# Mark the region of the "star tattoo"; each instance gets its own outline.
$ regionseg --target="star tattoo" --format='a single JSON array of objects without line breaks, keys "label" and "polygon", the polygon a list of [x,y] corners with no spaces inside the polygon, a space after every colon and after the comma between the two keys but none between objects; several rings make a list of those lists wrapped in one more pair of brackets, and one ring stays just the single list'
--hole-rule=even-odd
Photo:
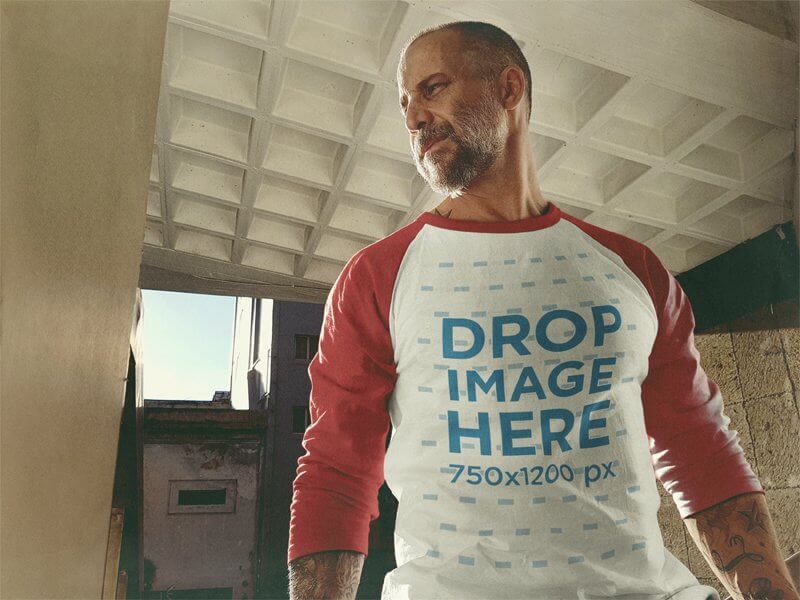
[{"label": "star tattoo", "polygon": [[744,511],[737,511],[747,519],[746,527],[746,531],[749,532],[755,529],[759,528],[767,533],[766,529],[763,525],[762,521],[763,515],[759,513],[755,502],[753,502],[751,509]]}]

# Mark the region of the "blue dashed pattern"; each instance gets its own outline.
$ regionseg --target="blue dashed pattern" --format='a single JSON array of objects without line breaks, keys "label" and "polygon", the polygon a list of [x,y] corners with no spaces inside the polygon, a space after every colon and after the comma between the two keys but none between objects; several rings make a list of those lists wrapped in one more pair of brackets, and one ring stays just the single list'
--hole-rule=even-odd
[{"label": "blue dashed pattern", "polygon": [[546,560],[535,560],[531,562],[531,566],[534,568],[544,568],[548,566],[548,561]]},{"label": "blue dashed pattern", "polygon": [[[583,532],[597,532],[592,538],[602,541],[605,537],[607,543],[594,548],[571,548],[576,551],[582,549],[590,552],[590,555],[570,555],[566,557],[566,563],[571,565],[586,562],[586,556],[590,556],[590,561],[596,561],[598,557],[602,560],[607,560],[616,556],[616,549],[620,549],[622,554],[626,554],[624,544],[615,544],[609,543],[613,538],[605,536],[615,530],[606,521],[602,530],[599,526],[599,522],[585,522],[579,517],[563,522],[561,527],[552,527],[539,523],[533,519],[522,519],[515,524],[514,535],[519,537],[524,536],[534,536],[540,539],[542,534],[548,532],[555,535],[562,534],[566,531],[570,536],[576,535],[579,526]],[[483,310],[469,312],[469,305],[464,305],[471,297],[461,296],[451,301],[462,303],[459,308],[455,308],[455,304],[448,306],[443,302],[445,308],[453,308],[453,317],[464,317],[468,315],[474,319],[487,318],[489,314],[495,316],[503,312],[508,315],[527,315],[536,309],[534,302],[551,301],[561,297],[560,304],[540,304],[542,311],[546,312],[559,309],[559,306],[572,310],[576,310],[575,305],[585,308],[593,307],[604,303],[600,297],[597,301],[588,299],[577,303],[570,299],[564,300],[567,295],[558,295],[556,290],[550,290],[547,294],[543,294],[540,298],[534,290],[529,296],[526,292],[518,301],[524,306],[515,306],[503,309],[501,305],[490,311]],[[444,558],[449,561],[456,557],[459,565],[475,567],[476,561],[480,562],[480,566],[487,567],[492,563],[496,569],[510,569],[524,567],[527,562],[532,568],[547,568],[549,564],[548,560],[540,555],[541,559],[529,561],[511,560],[494,560],[494,557],[485,556],[479,551],[462,546],[452,551],[443,546]],[[449,276],[443,272],[442,282],[437,279],[436,292],[444,297],[450,294],[450,290],[455,293],[462,292],[470,292],[473,287],[476,296],[480,295],[480,290],[500,291],[504,289],[504,284],[509,283],[509,288],[514,288],[520,293],[516,282],[489,283],[481,278],[479,273],[475,273],[465,279],[473,281],[471,285],[454,285],[460,279],[455,279],[457,272],[451,271]],[[467,267],[471,261],[473,267],[492,267],[492,269],[483,272],[488,276],[497,277],[501,280],[507,276],[501,273],[517,273],[516,269],[512,271],[500,271],[497,265],[506,265],[511,266],[519,264],[524,268],[526,257],[486,260],[477,260],[473,261],[459,257],[459,268]],[[424,383],[430,383],[446,379],[444,371],[456,368],[467,368],[475,372],[485,373],[501,366],[486,358],[477,357],[472,360],[483,360],[489,364],[468,365],[469,360],[453,361],[449,364],[433,364],[435,373],[427,373],[435,376]],[[567,284],[565,288],[570,284],[575,285],[575,281],[594,282],[596,277],[591,275],[581,276],[579,272],[562,268],[555,271],[554,275],[566,275],[562,277],[549,278],[553,285]],[[463,460],[453,460],[453,462],[468,463],[472,457],[472,462],[476,462],[474,457],[478,454],[477,449],[481,446],[477,443],[463,440],[460,445],[465,454]],[[477,496],[451,494],[447,492],[441,500],[451,504],[458,498],[458,504],[477,505]],[[436,338],[417,337],[417,343],[427,345],[441,345],[442,341],[439,335],[442,331],[438,331],[432,326],[433,320],[430,326],[421,331],[429,331],[429,335],[436,335]],[[545,257],[551,265],[553,260],[558,261],[566,261],[575,257],[586,259],[590,257],[590,253],[582,252],[577,254],[557,255],[552,255],[548,253]],[[587,488],[588,496],[582,496],[581,501],[592,497],[596,503],[600,504],[609,502],[609,493],[592,495],[592,492],[606,490],[592,486],[591,490]],[[578,502],[577,494],[561,495],[569,488],[563,488],[562,494],[555,493],[550,498],[550,503],[564,502],[562,503]],[[522,362],[501,365],[508,371],[522,370],[526,365],[533,364],[532,357],[518,357]],[[561,364],[566,359],[551,356],[545,360],[543,355],[535,357],[538,364],[550,366]],[[578,491],[584,488],[582,482],[583,476],[577,476],[584,472],[584,468],[579,467],[569,464],[576,476],[573,491]],[[471,535],[483,538],[495,536],[493,529],[480,529],[476,532],[473,528],[470,532],[463,532],[459,535]],[[554,328],[550,336],[560,336],[566,339],[573,337],[576,333],[574,324],[566,323],[573,328],[562,332]],[[496,330],[492,331],[492,326],[485,321],[481,321],[481,325],[486,333],[485,345],[491,347],[492,339],[488,336],[492,333],[499,335]],[[471,346],[474,342],[470,335],[470,340],[458,339],[451,340],[455,348],[465,348]],[[444,532],[458,532],[456,523],[439,522],[439,529]],[[451,316],[451,312],[444,310],[431,311],[431,309],[424,311],[428,316],[433,311],[433,318],[440,319]],[[524,276],[536,276],[540,286],[548,290],[547,278],[541,277],[531,269]],[[530,505],[545,505],[547,501],[547,496],[530,497]],[[515,498],[497,498],[497,506],[514,506]],[[422,500],[434,502],[440,501],[439,494],[433,493],[422,493]],[[438,447],[438,439],[422,439],[419,445],[423,447]],[[470,419],[462,419],[461,427],[475,427],[475,415],[470,415]],[[442,558],[440,551],[430,547],[426,552],[426,556],[438,559]],[[613,273],[600,273],[596,276],[599,281],[603,279],[613,280],[619,278]],[[434,388],[430,385],[418,385],[418,391],[425,393],[434,393]],[[520,282],[520,288],[536,288],[536,282],[530,280]],[[439,471],[443,474],[453,475],[458,469],[446,467],[439,467]],[[452,269],[455,265],[455,261],[438,262],[438,267]],[[617,438],[628,435],[627,429],[622,428],[614,431]],[[587,354],[583,356],[584,362],[599,358],[600,354]],[[640,486],[636,485],[626,488],[628,495],[640,491]],[[632,550],[643,549],[647,543],[643,541],[631,545]],[[629,522],[628,518],[613,520],[615,526],[622,526]],[[498,531],[499,539],[507,538],[512,532],[507,530]],[[532,257],[528,260],[531,264],[543,263],[543,257]],[[437,414],[438,419],[446,424],[448,417],[447,412]],[[626,323],[624,318],[622,323],[628,331],[635,330],[637,325]],[[536,336],[532,331],[533,325],[530,334],[524,339],[529,342],[536,342]],[[528,441],[535,447],[537,456],[541,453],[542,445],[533,443],[533,439]],[[445,509],[447,505],[434,505],[426,504],[427,509]],[[626,352],[618,351],[612,354],[618,359],[626,358]],[[622,383],[634,382],[636,377],[625,377],[618,380]],[[434,285],[424,285],[420,287],[421,291],[434,291]],[[459,549],[463,551],[476,551],[476,556],[458,554]],[[620,298],[610,298],[607,302],[618,305],[622,303]],[[462,404],[467,394],[466,390],[458,389]],[[576,352],[592,350],[591,344],[587,343],[583,348],[579,348]],[[583,411],[579,408],[573,411],[577,422]],[[445,518],[452,515],[455,519],[455,511],[449,515],[445,511],[437,518]],[[483,504],[491,503],[491,497],[481,496]],[[587,291],[596,286],[588,285],[583,287],[583,293],[588,295]],[[560,568],[563,568],[563,558],[554,559]],[[436,437],[431,433],[426,432],[416,438],[417,440],[424,435],[428,437]],[[458,491],[467,494],[475,489],[464,488]],[[433,360],[450,360],[446,357],[437,355]],[[486,394],[488,400],[489,395],[496,398],[498,393],[492,391]],[[610,408],[616,405],[611,398],[607,398]],[[445,393],[443,387],[437,385],[438,393]],[[497,452],[502,452],[502,445],[496,444]],[[581,271],[589,270],[587,265],[583,265]],[[529,499],[523,498],[520,502],[527,504]],[[489,303],[494,304],[501,297],[497,294],[495,301]],[[564,538],[549,538],[553,541],[558,541]],[[610,464],[619,465],[620,461],[616,460]],[[505,492],[496,488],[495,494]],[[547,246],[538,248],[547,252]],[[525,543],[525,540],[519,540],[516,544]],[[421,349],[427,354],[429,348]],[[484,527],[492,523],[483,522]],[[612,494],[617,498],[619,491]],[[627,369],[628,373],[635,372],[631,369]],[[642,531],[635,532],[641,537]],[[429,400],[431,396],[425,396],[425,400]],[[566,408],[574,410],[574,405]],[[431,524],[434,528],[437,519]],[[626,293],[620,287],[620,293]],[[447,446],[446,437],[443,446]],[[603,510],[606,508],[593,505]],[[535,514],[542,515],[541,510]],[[547,548],[543,548],[545,552],[549,552]],[[517,253],[510,252],[514,257]],[[555,548],[558,544],[551,543]],[[623,296],[627,301],[629,296]],[[491,441],[496,441],[493,435]],[[425,456],[422,451],[419,456]],[[613,545],[618,548],[608,548]],[[637,353],[633,352],[633,359]],[[570,359],[577,360],[570,355]],[[530,538],[532,544],[534,538]],[[539,575],[545,576],[545,572]],[[440,322],[437,327],[441,328]],[[563,267],[568,265],[558,265]],[[452,280],[448,280],[452,275]],[[613,264],[610,268],[614,269]],[[588,341],[591,342],[591,336]]]}]

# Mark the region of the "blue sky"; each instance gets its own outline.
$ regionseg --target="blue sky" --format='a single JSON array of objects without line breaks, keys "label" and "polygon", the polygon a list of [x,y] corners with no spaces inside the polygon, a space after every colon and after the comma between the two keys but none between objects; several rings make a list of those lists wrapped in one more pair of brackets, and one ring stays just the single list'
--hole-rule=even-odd
[{"label": "blue sky", "polygon": [[215,390],[230,390],[231,360],[235,305],[236,297],[142,290],[144,311],[143,322],[143,362],[144,398],[171,400],[211,400]]}]

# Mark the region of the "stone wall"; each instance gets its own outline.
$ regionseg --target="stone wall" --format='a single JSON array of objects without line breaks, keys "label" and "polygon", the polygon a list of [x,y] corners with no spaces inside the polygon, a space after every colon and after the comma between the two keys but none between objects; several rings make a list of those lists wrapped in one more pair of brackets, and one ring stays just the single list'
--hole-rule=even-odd
[{"label": "stone wall", "polygon": [[[729,427],[738,430],[744,452],[766,491],[766,500],[776,528],[780,547],[785,558],[800,550],[800,413],[800,328],[797,302],[788,301],[697,335],[694,342],[701,355],[701,362],[708,375],[718,383],[724,396],[725,412],[731,419]],[[659,518],[666,545],[701,581],[718,589],[723,599],[729,595],[710,568],[683,524],[671,497],[658,482],[662,498]]]}]

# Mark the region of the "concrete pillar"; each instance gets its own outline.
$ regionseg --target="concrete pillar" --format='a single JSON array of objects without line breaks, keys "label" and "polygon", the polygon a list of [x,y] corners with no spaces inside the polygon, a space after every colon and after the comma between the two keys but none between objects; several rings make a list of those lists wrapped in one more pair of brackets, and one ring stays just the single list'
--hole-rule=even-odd
[{"label": "concrete pillar", "polygon": [[0,118],[2,122],[1,155],[0,293],[2,297],[1,399],[0,590],[3,598],[99,598],[102,590],[116,453],[129,349],[129,338],[142,250],[148,178],[153,142],[168,2],[159,0],[136,2],[54,1],[3,1],[0,5]]}]

